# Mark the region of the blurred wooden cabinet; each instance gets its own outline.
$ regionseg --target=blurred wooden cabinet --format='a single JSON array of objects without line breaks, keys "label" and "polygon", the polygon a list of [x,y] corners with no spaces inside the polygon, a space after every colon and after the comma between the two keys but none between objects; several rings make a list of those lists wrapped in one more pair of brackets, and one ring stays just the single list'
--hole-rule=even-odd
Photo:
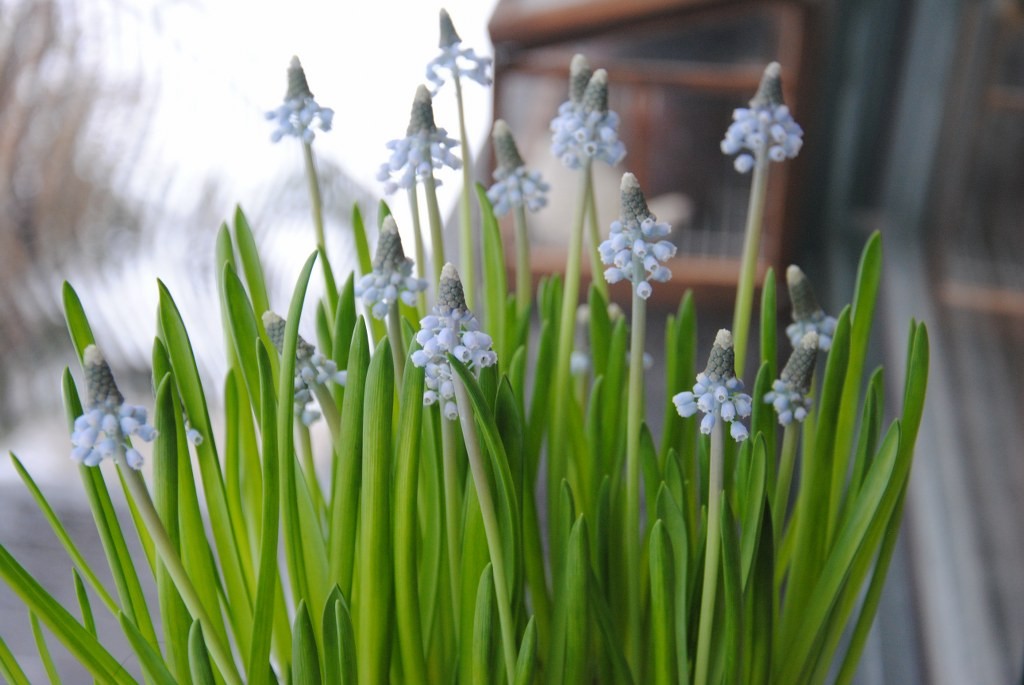
[{"label": "blurred wooden cabinet", "polygon": [[[540,168],[553,187],[553,206],[531,217],[531,241],[536,272],[544,273],[563,269],[568,228],[576,201],[578,180],[550,154],[549,122],[567,95],[569,62],[575,53],[584,53],[593,68],[605,68],[609,73],[610,107],[621,115],[620,135],[628,150],[625,160],[616,168],[594,164],[599,221],[603,231],[618,215],[618,183],[624,171],[636,173],[656,215],[673,224],[673,239],[679,247],[671,286],[654,291],[675,299],[685,286],[731,293],[737,278],[751,176],[738,174],[718,147],[735,107],[745,106],[756,90],[765,64],[775,59],[782,64],[786,102],[806,128],[804,107],[810,82],[814,7],[803,1],[774,2],[718,0],[600,0],[590,1],[500,0],[489,26],[495,50],[495,116],[509,122],[529,167]],[[781,265],[798,209],[799,160],[772,166],[761,265]]]}]

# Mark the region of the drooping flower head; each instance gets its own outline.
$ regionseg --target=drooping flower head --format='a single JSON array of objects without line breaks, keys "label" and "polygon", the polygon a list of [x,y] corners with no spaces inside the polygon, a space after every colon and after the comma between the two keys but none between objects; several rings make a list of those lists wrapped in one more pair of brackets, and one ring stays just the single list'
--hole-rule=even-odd
[{"label": "drooping flower head", "polygon": [[819,342],[817,333],[808,330],[792,353],[779,378],[773,382],[772,390],[763,397],[765,403],[772,404],[777,414],[779,423],[784,426],[795,420],[801,423],[807,415],[811,401],[808,396],[815,365]]},{"label": "drooping flower head", "polygon": [[271,135],[272,142],[277,142],[285,136],[292,136],[300,139],[305,143],[312,143],[315,136],[313,128],[316,127],[325,132],[331,129],[334,112],[331,108],[320,107],[309,88],[304,71],[297,57],[293,56],[288,69],[288,86],[283,104],[276,109],[266,113],[266,119],[274,121],[277,127]]},{"label": "drooping flower head", "polygon": [[427,284],[425,280],[413,276],[413,261],[405,256],[400,236],[394,218],[389,215],[383,221],[374,258],[372,271],[361,277],[355,284],[355,295],[363,300],[364,304],[374,317],[381,319],[386,316],[391,305],[399,300],[411,306],[415,306],[417,293],[426,289]]},{"label": "drooping flower head", "polygon": [[710,434],[718,418],[731,424],[730,434],[737,442],[748,438],[748,429],[738,420],[750,416],[752,409],[752,402],[749,395],[742,393],[743,384],[734,374],[734,353],[731,332],[722,328],[717,335],[705,371],[698,374],[692,391],[680,392],[672,398],[678,413],[683,417],[693,416],[698,410],[705,414],[700,427],[701,433]]},{"label": "drooping flower head", "polygon": [[[324,387],[329,382],[345,385],[347,375],[347,371],[339,371],[334,361],[317,352],[314,346],[298,335],[296,351],[296,361],[294,385],[294,398],[295,412],[305,426],[309,426],[320,417],[320,412],[308,407],[313,401],[313,391],[315,386]],[[263,313],[262,319],[269,338],[279,354],[283,353],[286,321],[271,310]]]},{"label": "drooping flower head", "polygon": [[[399,188],[412,189],[416,182],[432,175],[433,169],[439,169],[446,166],[453,169],[459,169],[462,163],[452,152],[459,142],[449,137],[445,129],[437,127],[434,119],[431,96],[426,87],[421,85],[417,89],[411,111],[410,121],[405,138],[390,141],[385,145],[391,152],[389,161],[381,166],[377,176],[378,180],[385,182],[385,190],[389,195]],[[437,186],[442,183],[437,179]]]},{"label": "drooping flower head", "polygon": [[87,466],[96,466],[105,458],[115,458],[118,452],[122,450],[129,467],[136,469],[142,468],[143,456],[130,445],[129,438],[134,435],[146,442],[152,441],[157,434],[154,428],[147,423],[147,413],[143,407],[127,404],[117,387],[108,364],[97,346],[91,343],[84,351],[83,360],[88,398],[84,413],[75,420],[71,440],[73,447],[70,458]]},{"label": "drooping flower head", "polygon": [[666,282],[671,278],[671,272],[663,263],[675,255],[676,245],[664,239],[671,230],[667,223],[659,223],[648,207],[636,177],[631,173],[625,173],[622,178],[620,189],[621,199],[621,218],[611,224],[609,238],[600,244],[598,248],[602,263],[610,265],[605,271],[605,278],[610,283],[626,280],[632,282],[638,296],[646,300],[652,292],[651,281]]},{"label": "drooping flower head", "polygon": [[818,350],[826,351],[830,349],[837,324],[836,318],[826,314],[817,301],[811,283],[802,270],[794,264],[787,268],[786,276],[794,323],[787,326],[786,332],[794,348],[799,346],[806,333],[814,331],[817,335]]},{"label": "drooping flower head", "polygon": [[432,313],[420,321],[421,329],[415,337],[421,348],[412,354],[411,359],[414,365],[425,369],[425,389],[423,399],[425,406],[440,402],[443,415],[449,420],[454,420],[458,417],[452,369],[448,359],[449,353],[474,371],[496,364],[497,358],[491,348],[492,338],[479,330],[479,323],[474,315],[468,310],[465,300],[463,287],[456,269],[450,262],[442,268],[438,290],[438,297]]},{"label": "drooping flower head", "polygon": [[733,122],[729,127],[720,146],[723,154],[732,155],[747,150],[735,158],[734,167],[742,174],[752,169],[758,156],[767,155],[770,160],[777,162],[796,157],[802,145],[802,129],[795,121],[783,101],[780,73],[782,68],[776,61],[766,67],[758,90],[748,108],[738,108],[733,111]]},{"label": "drooping flower head", "polygon": [[587,159],[598,159],[613,166],[619,163],[626,154],[625,145],[618,138],[619,115],[608,108],[608,73],[602,69],[592,72],[585,58],[577,54],[572,61],[570,71],[570,99],[562,104],[550,126],[552,133],[552,153],[571,169],[579,169]]},{"label": "drooping flower head", "polygon": [[549,185],[543,181],[539,172],[531,172],[526,168],[507,123],[500,119],[495,122],[492,132],[492,139],[497,165],[493,175],[496,181],[486,193],[492,203],[495,214],[501,216],[507,213],[511,208],[525,205],[530,211],[535,212],[546,206]]},{"label": "drooping flower head", "polygon": [[472,48],[462,47],[462,41],[455,29],[450,16],[445,9],[440,9],[440,33],[439,46],[441,53],[427,65],[426,76],[433,84],[432,93],[436,94],[444,82],[443,72],[447,72],[456,78],[464,76],[485,86],[492,84],[487,72],[492,62],[491,58],[477,55]]}]

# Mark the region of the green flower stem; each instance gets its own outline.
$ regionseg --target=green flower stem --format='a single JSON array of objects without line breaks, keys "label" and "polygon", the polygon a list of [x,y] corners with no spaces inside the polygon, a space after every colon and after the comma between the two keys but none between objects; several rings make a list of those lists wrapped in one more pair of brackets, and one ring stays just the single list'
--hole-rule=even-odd
[{"label": "green flower stem", "polygon": [[596,201],[594,190],[592,167],[588,165],[586,170],[587,182],[586,197],[588,222],[590,233],[591,282],[595,285],[605,301],[609,300],[608,284],[604,278],[599,276],[603,271],[604,267],[598,249],[601,242],[601,231],[598,220]]},{"label": "green flower stem", "polygon": [[723,421],[717,414],[715,424],[712,429],[710,441],[708,500],[707,512],[708,518],[705,552],[705,561],[695,671],[695,685],[706,685],[709,681],[709,661],[718,577],[721,526],[720,513],[723,477],[724,446]]},{"label": "green flower stem", "polygon": [[[646,323],[646,301],[638,295],[634,284],[632,299],[632,321],[628,389],[626,475],[626,506],[625,543],[626,565],[629,569],[627,595],[629,650],[627,654],[634,674],[639,675],[641,658],[640,612],[641,606],[640,577],[640,549],[642,537],[640,529],[640,435],[644,412],[643,359]],[[633,273],[642,278],[644,268],[640,258],[634,254],[632,261]]]},{"label": "green flower stem", "polygon": [[510,593],[508,584],[500,530],[493,500],[483,462],[468,393],[459,377],[455,376],[453,380],[462,429],[485,530],[491,562],[495,587],[507,681],[510,685],[514,684],[517,653]]},{"label": "green flower stem", "polygon": [[734,345],[736,374],[742,376],[744,370],[753,297],[756,279],[765,204],[769,166],[766,143],[755,155],[755,163],[749,200],[744,242],[732,330]]},{"label": "green flower stem", "polygon": [[800,424],[790,422],[784,429],[783,441],[776,487],[772,502],[773,527],[775,531],[775,546],[778,547],[785,524],[785,515],[788,503],[800,428]]},{"label": "green flower stem", "polygon": [[[553,512],[555,505],[551,502],[557,502],[558,488],[554,487],[565,475],[566,414],[570,402],[568,395],[572,390],[569,376],[580,284],[581,257],[586,209],[586,197],[591,163],[588,157],[580,174],[579,203],[575,214],[569,241],[563,288],[563,297],[558,334],[558,344],[555,365],[555,382],[553,388],[555,395],[553,399],[554,417],[550,427],[552,448],[549,452],[548,466],[549,472],[549,511]],[[582,492],[579,488],[573,488],[576,493]]]},{"label": "green flower stem", "polygon": [[209,651],[227,685],[242,685],[242,681],[236,665],[227,646],[222,644],[183,565],[176,549],[161,521],[140,473],[128,466],[123,449],[119,449],[114,456],[124,480],[159,554],[181,597],[191,615],[203,628],[203,635]]},{"label": "green flower stem", "polygon": [[319,403],[321,412],[330,430],[333,444],[339,440],[340,420],[340,415],[333,397],[330,391],[325,387],[319,384],[312,384],[312,390],[314,395]]},{"label": "green flower stem", "polygon": [[[413,225],[416,276],[421,279],[426,280],[426,266],[424,245],[416,186],[414,184],[408,191],[408,195]],[[427,313],[427,303],[425,291],[420,291],[417,298],[417,308],[420,318],[425,317]]]},{"label": "green flower stem", "polygon": [[472,160],[466,127],[461,83],[458,70],[453,70],[453,81],[455,86],[459,124],[460,142],[463,154],[462,167],[463,185],[460,203],[460,274],[462,282],[466,285],[465,292],[467,307],[471,310],[475,310],[475,249],[472,232],[472,202],[471,195],[473,191],[472,168]]},{"label": "green flower stem", "polygon": [[309,491],[318,515],[322,517],[327,517],[327,508],[316,473],[309,427],[303,425],[301,421],[297,421],[297,431],[299,435],[302,468]]},{"label": "green flower stem", "polygon": [[526,218],[526,207],[521,203],[515,208],[514,221],[516,260],[516,308],[517,314],[520,318],[529,310],[532,294],[532,273],[530,264],[529,241]]},{"label": "green flower stem", "polygon": [[396,300],[389,305],[389,309],[387,315],[387,327],[388,335],[393,352],[392,356],[393,360],[396,379],[402,379],[404,372],[404,366],[406,354],[406,349],[403,340],[401,329],[401,317],[399,311],[399,302]]},{"label": "green flower stem", "polygon": [[463,507],[463,495],[458,476],[457,453],[457,443],[454,423],[441,415],[441,421],[446,531],[449,557],[449,574],[451,586],[453,616],[457,635],[460,612],[461,582],[460,576],[461,564],[461,544],[460,525]]},{"label": "green flower stem", "polygon": [[[436,181],[431,173],[423,180],[428,211],[428,216],[431,234],[432,256],[434,271],[433,283],[437,284],[440,280],[441,270],[446,262],[444,250],[443,233],[443,225],[436,190]],[[465,290],[472,291],[472,285]],[[460,275],[464,280],[465,276]]]},{"label": "green flower stem", "polygon": [[311,144],[303,142],[303,146],[306,174],[309,188],[313,220],[319,257],[323,270],[327,301],[326,314],[329,328],[333,331],[333,322],[334,314],[337,308],[338,294],[336,284],[327,258],[321,193],[319,179]]}]

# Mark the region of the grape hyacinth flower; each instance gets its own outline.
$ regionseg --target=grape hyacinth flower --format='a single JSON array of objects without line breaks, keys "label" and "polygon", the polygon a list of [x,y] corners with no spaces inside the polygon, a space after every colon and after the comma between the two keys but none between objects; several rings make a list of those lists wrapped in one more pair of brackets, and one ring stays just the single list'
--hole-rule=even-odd
[{"label": "grape hyacinth flower", "polygon": [[288,69],[288,86],[283,103],[276,109],[266,113],[266,119],[274,121],[277,127],[271,135],[272,142],[277,142],[287,135],[298,138],[307,144],[312,143],[315,137],[314,126],[325,132],[330,131],[333,121],[334,111],[318,104],[309,88],[304,71],[297,57],[293,56]]},{"label": "grape hyacinth flower", "polygon": [[385,183],[385,189],[388,194],[394,193],[398,188],[412,189],[416,182],[432,175],[432,171],[446,166],[452,169],[459,169],[462,163],[451,151],[459,142],[449,137],[445,129],[437,127],[434,120],[431,96],[426,87],[421,85],[417,89],[411,111],[410,121],[405,138],[392,140],[385,145],[392,151],[388,162],[381,166],[376,178]]},{"label": "grape hyacinth flower", "polygon": [[605,279],[610,283],[627,280],[633,283],[639,297],[646,300],[653,292],[649,281],[666,282],[671,278],[671,271],[662,264],[676,254],[676,245],[664,239],[672,228],[666,223],[659,223],[648,208],[636,177],[630,173],[625,173],[622,178],[620,189],[621,197],[621,217],[610,225],[611,236],[599,245],[598,250],[603,264],[610,265],[605,271]]},{"label": "grape hyacinth flower", "polygon": [[441,53],[427,65],[426,76],[433,83],[432,94],[436,94],[445,81],[441,72],[448,71],[456,78],[463,76],[487,87],[492,83],[488,71],[492,62],[491,58],[477,55],[473,49],[462,47],[462,41],[455,29],[450,16],[445,9],[440,9],[440,35],[439,46]]},{"label": "grape hyacinth flower", "polygon": [[731,333],[723,328],[717,335],[705,371],[698,374],[692,391],[681,392],[672,398],[680,417],[692,417],[698,410],[705,414],[700,427],[702,433],[709,435],[718,418],[731,424],[730,433],[737,442],[748,438],[748,429],[738,420],[750,416],[752,409],[751,396],[741,392],[744,384],[735,376],[733,343]]},{"label": "grape hyacinth flower", "polygon": [[738,108],[733,111],[733,122],[729,127],[720,145],[722,152],[727,155],[734,155],[744,150],[748,150],[735,158],[734,165],[738,172],[747,173],[753,168],[757,157],[766,153],[771,161],[779,162],[796,157],[802,145],[803,130],[795,121],[783,101],[780,76],[781,68],[777,62],[772,62],[766,68],[758,89],[748,108]]},{"label": "grape hyacinth flower", "polygon": [[410,306],[415,306],[418,293],[426,290],[427,282],[423,279],[413,276],[413,261],[406,257],[394,218],[389,215],[383,221],[374,258],[372,271],[361,277],[355,284],[355,295],[361,298],[367,308],[377,319],[382,319],[386,316],[391,305],[399,300]]},{"label": "grape hyacinth flower", "polygon": [[786,333],[795,349],[799,345],[808,332],[816,332],[818,349],[826,352],[830,349],[837,324],[836,318],[826,314],[817,302],[811,283],[802,270],[797,265],[792,265],[787,268],[786,276],[792,309],[793,323],[786,327]]},{"label": "grape hyacinth flower", "polygon": [[104,457],[115,458],[121,450],[129,466],[134,469],[140,469],[143,463],[143,457],[129,442],[130,436],[136,436],[148,443],[158,435],[156,431],[147,421],[147,412],[143,407],[127,404],[116,385],[109,366],[97,346],[91,344],[85,348],[83,356],[88,402],[85,412],[75,420],[71,440],[73,447],[70,458],[87,466],[98,466]]},{"label": "grape hyacinth flower", "polygon": [[570,72],[570,99],[562,104],[550,125],[552,133],[552,154],[559,158],[569,169],[580,169],[585,160],[598,159],[612,166],[618,164],[626,154],[625,145],[618,137],[619,115],[608,108],[608,92],[607,71],[600,69],[592,73],[584,56],[576,55],[572,60]]},{"label": "grape hyacinth flower", "polygon": [[765,403],[772,404],[777,414],[779,425],[787,426],[793,421],[801,422],[806,418],[811,401],[808,396],[815,365],[819,342],[817,332],[808,330],[792,353],[779,379],[773,381],[772,390],[763,397]]},{"label": "grape hyacinth flower", "polygon": [[[325,388],[328,382],[344,385],[347,377],[347,371],[339,371],[334,361],[328,359],[303,338],[298,336],[296,351],[296,366],[294,386],[294,402],[296,414],[304,425],[309,426],[320,417],[320,413],[308,407],[313,401],[313,393],[318,388]],[[283,351],[286,321],[271,310],[261,316],[269,338],[279,354]]]},{"label": "grape hyacinth flower", "polygon": [[530,172],[526,167],[507,124],[504,120],[498,119],[493,126],[492,139],[497,161],[497,166],[493,174],[495,182],[487,192],[487,196],[492,203],[495,215],[502,216],[515,207],[524,206],[534,213],[547,205],[547,194],[550,185],[543,181],[539,172]]},{"label": "grape hyacinth flower", "polygon": [[490,366],[497,362],[496,354],[491,350],[492,338],[479,330],[479,322],[466,306],[463,287],[456,269],[450,262],[443,267],[439,284],[437,302],[431,314],[421,320],[421,329],[415,337],[421,348],[412,354],[411,359],[414,365],[425,369],[425,380],[424,405],[442,403],[442,414],[449,420],[454,421],[458,416],[452,370],[447,355],[450,354],[474,370]]}]

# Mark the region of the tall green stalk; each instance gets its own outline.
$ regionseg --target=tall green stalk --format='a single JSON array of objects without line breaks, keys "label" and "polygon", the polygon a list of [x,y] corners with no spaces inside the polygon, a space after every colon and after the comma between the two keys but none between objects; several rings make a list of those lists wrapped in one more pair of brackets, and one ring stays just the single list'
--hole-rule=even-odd
[{"label": "tall green stalk", "polygon": [[501,532],[477,434],[469,396],[460,378],[454,376],[453,381],[463,434],[467,450],[470,468],[476,489],[492,566],[500,624],[502,648],[508,684],[514,684],[517,659],[516,642],[506,561],[504,555]]},{"label": "tall green stalk", "polygon": [[747,218],[733,323],[736,368],[741,375],[745,367],[746,354],[753,297],[757,275],[757,267],[760,250],[769,166],[770,161],[767,154],[767,141],[755,156],[755,163],[748,205]]},{"label": "tall green stalk", "polygon": [[440,282],[442,266],[446,263],[443,236],[443,225],[436,190],[436,181],[430,172],[423,180],[428,212],[432,250],[432,261],[434,268],[434,282]]},{"label": "tall green stalk", "polygon": [[461,82],[457,69],[453,74],[453,81],[455,86],[459,124],[460,142],[462,149],[462,168],[463,185],[460,202],[460,274],[464,283],[469,286],[466,290],[466,302],[470,310],[475,309],[475,248],[472,229],[472,202],[471,195],[473,191],[472,168],[472,155],[469,145],[465,119]]},{"label": "tall green stalk", "polygon": [[[634,674],[640,674],[641,646],[641,635],[640,620],[641,598],[640,583],[641,575],[640,550],[642,538],[640,529],[640,436],[644,410],[643,364],[646,323],[646,300],[638,295],[634,285],[632,300],[632,320],[628,390],[626,484],[626,518],[624,530],[624,542],[628,573],[627,594],[628,657]],[[638,279],[642,279],[644,270],[641,260],[634,253],[632,268]]]},{"label": "tall green stalk", "polygon": [[703,587],[700,606],[700,615],[694,683],[698,685],[706,685],[709,681],[709,661],[714,619],[721,540],[721,501],[723,482],[724,447],[723,422],[720,417],[716,416],[716,422],[711,431],[708,482],[707,531],[705,549],[705,561],[703,575]]},{"label": "tall green stalk", "polygon": [[326,313],[329,328],[333,329],[333,321],[334,313],[337,309],[338,293],[334,277],[327,257],[321,192],[319,179],[311,143],[303,141],[302,145],[303,149],[307,181],[310,195],[312,216],[315,231],[317,248],[323,272],[327,302]]}]

